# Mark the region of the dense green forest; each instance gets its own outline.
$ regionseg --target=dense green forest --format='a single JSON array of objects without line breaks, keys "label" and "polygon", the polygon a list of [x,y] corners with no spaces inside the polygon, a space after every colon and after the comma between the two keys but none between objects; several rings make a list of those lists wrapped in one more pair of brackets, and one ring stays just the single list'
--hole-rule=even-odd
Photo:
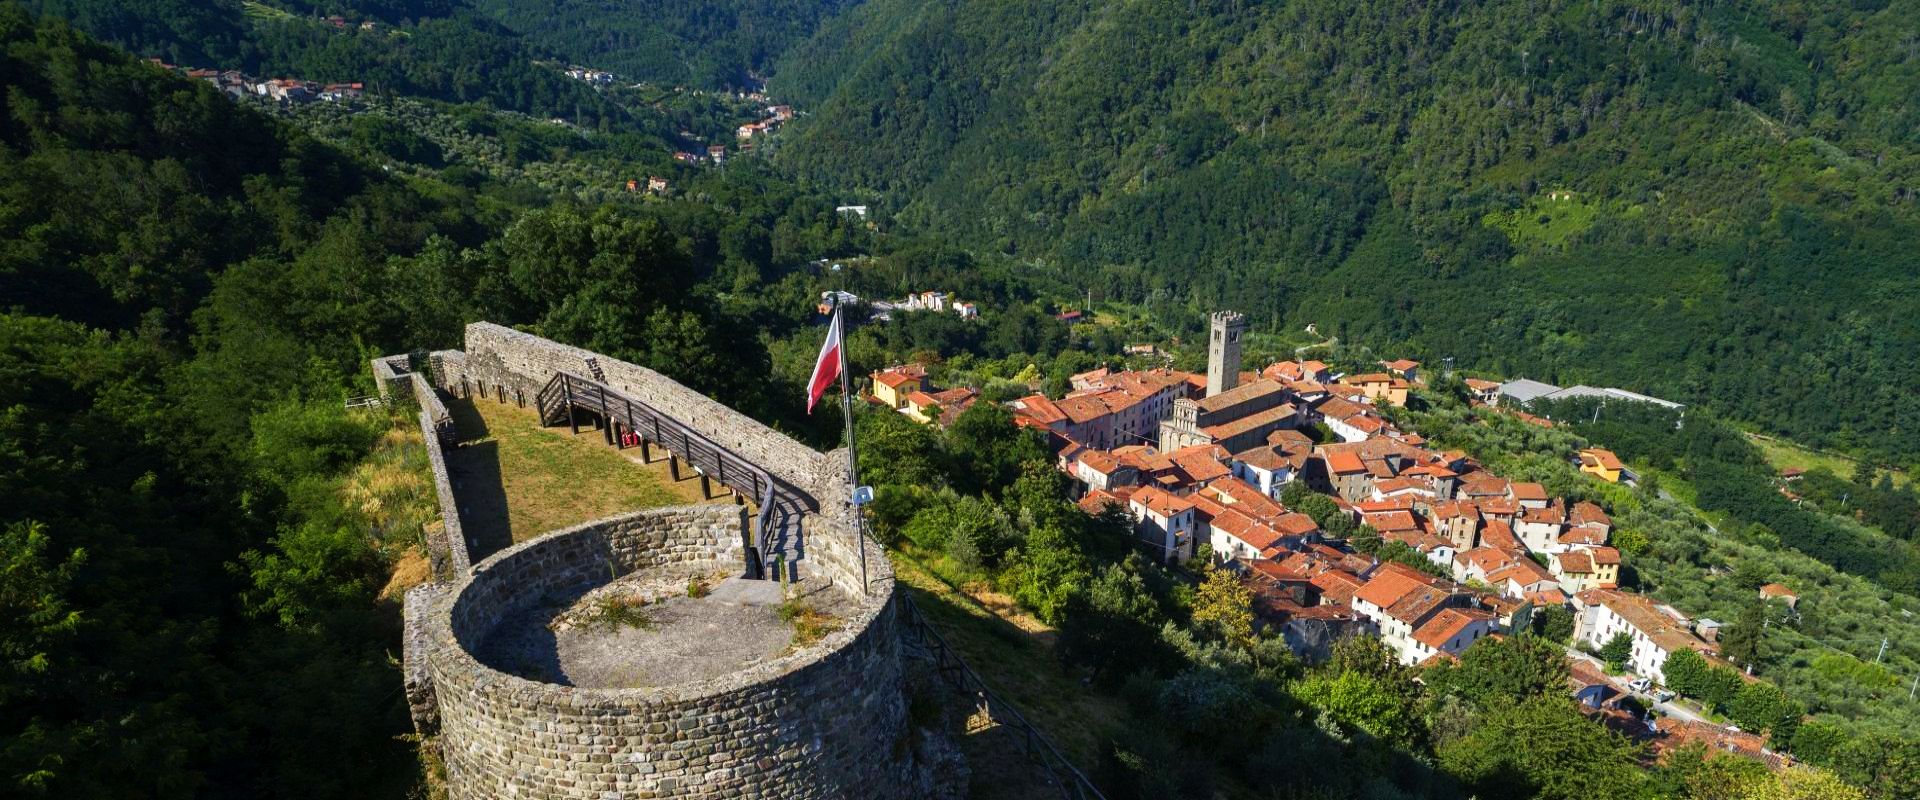
[{"label": "dense green forest", "polygon": [[793,43],[805,39],[820,23],[858,0],[728,0],[695,4],[642,0],[591,3],[587,0],[476,0],[474,7],[520,33],[539,48],[575,62],[615,72],[628,79],[713,88],[750,88]]},{"label": "dense green forest", "polygon": [[[424,460],[407,418],[346,412],[342,398],[367,392],[366,357],[456,343],[466,321],[491,318],[646,363],[769,419],[799,418],[800,392],[769,385],[765,333],[810,324],[811,285],[785,280],[776,266],[830,254],[849,233],[830,204],[785,190],[749,169],[714,174],[703,200],[585,206],[535,194],[542,208],[513,207],[516,195],[378,167],[188,80],[6,3],[0,17],[0,387],[0,654],[0,795],[38,797],[405,797],[420,778],[399,686],[397,599],[384,589],[394,564],[419,543],[421,516],[431,517],[431,491],[368,497],[369,487],[417,480]],[[382,469],[402,479],[366,479]]]},{"label": "dense green forest", "polygon": [[[1728,619],[1740,661],[1776,686],[1714,701],[1822,770],[1768,775],[1748,762],[1687,750],[1657,769],[1564,701],[1558,650],[1531,634],[1484,646],[1418,684],[1368,639],[1311,668],[1251,629],[1244,591],[1220,574],[1171,572],[1127,555],[1116,522],[1074,509],[1044,447],[983,402],[944,433],[880,412],[861,417],[878,533],[955,584],[989,584],[1058,629],[1062,667],[1127,709],[1088,768],[1118,797],[1916,797],[1915,713],[1897,681],[1918,669],[1914,495],[1870,474],[1809,476],[1796,504],[1721,415],[1892,458],[1911,458],[1910,325],[1913,114],[1897,83],[1912,76],[1911,7],[1862,1],[1845,8],[1519,3],[1335,11],[1296,4],[727,3],[673,19],[595,27],[590,4],[550,3],[553,24],[455,0],[232,3],[32,0],[0,10],[0,498],[0,795],[33,797],[411,797],[425,792],[399,687],[395,572],[416,552],[432,494],[416,488],[424,457],[407,416],[344,410],[372,355],[457,344],[464,323],[487,318],[650,366],[824,448],[837,439],[838,418],[801,410],[820,331],[811,307],[826,287],[886,298],[936,286],[982,304],[982,320],[912,313],[851,333],[856,373],[913,358],[995,400],[1067,377],[1232,302],[1276,329],[1316,321],[1351,353],[1450,354],[1489,370],[1618,383],[1705,403],[1677,433],[1670,418],[1608,410],[1586,426],[1545,430],[1438,395],[1400,420],[1513,476],[1609,507],[1632,584],[1691,613]],[[726,106],[592,90],[533,59],[601,54],[722,86],[767,68],[784,43],[819,28],[776,75],[847,130],[802,122],[756,157],[699,169],[664,162],[680,130],[725,135]],[[265,111],[143,62],[142,58],[375,84],[366,105]],[[1580,478],[1565,458],[1590,440],[1610,445],[1657,476],[1631,493]],[[1069,328],[1052,315],[1091,289],[1130,322]],[[1793,618],[1753,601],[1761,580],[1788,580],[1804,598]],[[663,197],[608,187],[643,172],[673,179]],[[832,209],[874,191],[878,231]],[[1893,641],[1884,663],[1870,663],[1875,635]]]},{"label": "dense green forest", "polygon": [[[195,68],[239,69],[263,77],[288,77],[327,82],[364,82],[371,91],[459,102],[482,102],[543,117],[559,117],[590,128],[625,122],[628,114],[583,83],[569,78],[553,67],[539,65],[516,34],[461,4],[439,0],[351,0],[347,2],[306,2],[296,0],[244,3],[239,0],[161,0],[127,3],[116,0],[24,0],[30,11],[66,19],[95,37],[141,55]],[[348,23],[338,28],[324,21],[322,15],[341,15]],[[372,30],[360,29],[361,22],[376,23]]]},{"label": "dense green forest", "polygon": [[869,197],[899,229],[934,231],[1064,277],[1101,299],[1154,304],[1193,321],[1215,307],[1238,307],[1272,330],[1304,327],[1431,361],[1444,356],[1503,375],[1626,386],[1698,405],[1794,438],[1908,464],[1920,455],[1914,308],[1920,307],[1920,49],[1920,5],[1912,1],[1495,0],[1428,4],[1086,0],[1037,6],[988,0],[873,0],[838,16],[781,62],[771,87],[810,108],[774,157],[808,179]]}]

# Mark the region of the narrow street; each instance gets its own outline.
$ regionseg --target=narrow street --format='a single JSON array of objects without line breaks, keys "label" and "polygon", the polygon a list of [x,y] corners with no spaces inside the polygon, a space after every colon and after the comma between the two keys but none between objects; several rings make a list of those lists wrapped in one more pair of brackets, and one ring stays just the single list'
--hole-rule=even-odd
[{"label": "narrow street", "polygon": [[1698,713],[1675,702],[1658,702],[1651,694],[1634,691],[1627,685],[1632,676],[1614,676],[1605,674],[1605,665],[1599,660],[1568,645],[1565,649],[1569,658],[1584,663],[1603,676],[1618,691],[1633,696],[1642,703],[1666,716],[1693,722],[1698,722],[1712,725],[1716,725]]}]

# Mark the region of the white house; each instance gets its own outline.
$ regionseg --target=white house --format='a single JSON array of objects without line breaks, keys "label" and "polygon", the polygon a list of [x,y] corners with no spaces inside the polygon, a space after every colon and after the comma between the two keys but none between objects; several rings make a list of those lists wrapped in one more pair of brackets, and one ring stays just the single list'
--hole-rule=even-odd
[{"label": "white house", "polygon": [[1193,502],[1149,485],[1136,491],[1129,500],[1128,507],[1135,520],[1135,534],[1165,561],[1184,562],[1193,556],[1196,521]]},{"label": "white house", "polygon": [[1685,617],[1640,595],[1611,589],[1593,589],[1574,595],[1574,602],[1577,609],[1575,639],[1598,649],[1620,632],[1628,633],[1633,643],[1627,666],[1633,673],[1664,684],[1662,669],[1669,655],[1682,649],[1692,649],[1708,654],[1713,654],[1712,646],[1689,631]]}]

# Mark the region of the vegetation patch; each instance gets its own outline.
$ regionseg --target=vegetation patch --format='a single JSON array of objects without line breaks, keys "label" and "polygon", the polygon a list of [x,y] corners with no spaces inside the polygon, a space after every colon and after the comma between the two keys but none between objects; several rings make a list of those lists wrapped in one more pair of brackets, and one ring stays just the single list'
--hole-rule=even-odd
[{"label": "vegetation patch", "polygon": [[782,603],[777,610],[779,618],[793,628],[792,650],[803,649],[820,641],[841,627],[842,620],[815,608],[796,598]]}]

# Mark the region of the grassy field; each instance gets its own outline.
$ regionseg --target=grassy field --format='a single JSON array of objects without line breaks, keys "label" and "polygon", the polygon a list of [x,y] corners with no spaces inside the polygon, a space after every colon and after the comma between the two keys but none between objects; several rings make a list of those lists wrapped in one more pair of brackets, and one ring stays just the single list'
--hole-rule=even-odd
[{"label": "grassy field", "polygon": [[892,551],[898,584],[907,590],[925,616],[985,681],[1058,744],[1084,773],[1096,763],[1110,733],[1126,720],[1126,711],[1118,699],[1094,693],[1060,665],[1052,650],[1053,632],[1030,618],[1001,609],[1018,620],[1006,617],[935,575],[908,553]]},{"label": "grassy field", "polygon": [[721,497],[703,499],[699,482],[690,469],[683,469],[684,481],[672,481],[663,452],[656,449],[654,464],[639,464],[639,450],[617,450],[605,445],[600,432],[584,428],[576,437],[563,427],[543,429],[532,411],[490,401],[455,400],[449,403],[461,435],[461,444],[449,454],[449,465],[461,503],[463,524],[475,542],[497,546],[522,541],[561,528],[623,512],[668,505],[732,502],[717,484]]},{"label": "grassy field", "polygon": [[[1747,438],[1761,450],[1768,461],[1777,469],[1795,467],[1810,471],[1817,468],[1826,468],[1842,478],[1851,478],[1859,463],[1851,457],[1825,451],[1818,451],[1803,447],[1784,440],[1749,433]],[[1895,470],[1882,470],[1891,473],[1894,483],[1899,486],[1911,485],[1911,478],[1906,472]]]}]

